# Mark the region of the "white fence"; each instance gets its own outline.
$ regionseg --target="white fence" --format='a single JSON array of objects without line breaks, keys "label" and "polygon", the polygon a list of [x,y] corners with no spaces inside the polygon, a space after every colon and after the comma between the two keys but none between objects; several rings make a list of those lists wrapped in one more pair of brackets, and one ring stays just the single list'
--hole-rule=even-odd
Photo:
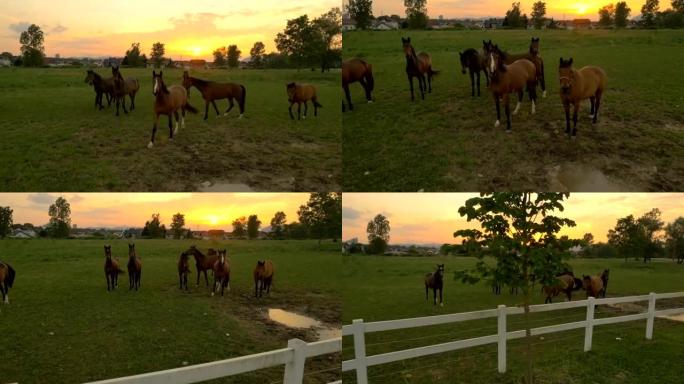
[{"label": "white fence", "polygon": [[[362,319],[353,320],[352,324],[343,326],[343,336],[353,336],[354,359],[343,361],[342,372],[355,370],[358,384],[368,384],[367,367],[413,358],[494,343],[498,343],[498,371],[503,374],[506,370],[506,340],[525,338],[525,330],[507,331],[507,316],[524,314],[524,307],[508,307],[500,304],[497,309],[405,319],[364,323]],[[591,350],[594,326],[647,319],[645,338],[652,339],[655,316],[666,316],[684,312],[684,308],[669,309],[656,311],[656,300],[683,297],[684,292],[659,294],[651,293],[647,295],[597,299],[593,297],[583,300],[530,306],[531,313],[582,307],[586,307],[586,320],[530,329],[533,336],[581,328],[585,328],[584,352]],[[452,323],[497,317],[498,334],[461,340],[368,356],[366,355],[365,334],[368,333]],[[630,315],[594,319],[594,309],[596,305],[626,303],[640,301],[648,301],[648,311]]]},{"label": "white fence", "polygon": [[[180,384],[193,383],[240,374],[281,365],[285,365],[283,384],[299,384],[303,382],[305,363],[307,358],[339,352],[342,346],[342,339],[339,337],[331,339],[309,343],[296,339],[289,340],[286,348],[224,360],[172,369],[119,378],[93,382],[88,384]],[[330,384],[342,384],[340,381]]]}]

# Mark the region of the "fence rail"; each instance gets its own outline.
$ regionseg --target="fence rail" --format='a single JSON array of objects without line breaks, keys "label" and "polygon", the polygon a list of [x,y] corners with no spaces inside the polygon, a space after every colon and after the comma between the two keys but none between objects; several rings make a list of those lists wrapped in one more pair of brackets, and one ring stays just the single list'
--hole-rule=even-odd
[{"label": "fence rail", "polygon": [[[483,345],[496,343],[498,350],[498,371],[503,374],[506,370],[506,341],[525,337],[525,330],[507,331],[507,316],[524,314],[524,307],[508,307],[500,305],[496,309],[423,317],[365,323],[362,319],[353,320],[352,324],[343,326],[342,336],[353,336],[354,358],[342,362],[342,372],[355,370],[358,384],[368,384],[367,367],[413,358],[463,349]],[[667,316],[684,312],[684,308],[675,308],[656,311],[656,300],[684,297],[684,292],[668,293],[597,299],[593,297],[583,300],[530,306],[531,313],[586,307],[586,319],[582,321],[532,328],[530,335],[534,336],[576,329],[585,328],[584,351],[591,350],[594,326],[647,319],[645,338],[650,340],[653,336],[654,320],[656,316]],[[367,356],[365,342],[365,334],[369,333],[445,324],[497,317],[497,334],[419,347]],[[610,305],[648,300],[648,308],[646,312],[628,315],[595,319],[594,314],[596,305]]]},{"label": "fence rail", "polygon": [[[250,355],[207,363],[131,376],[93,382],[88,384],[186,384],[215,379],[282,365],[285,366],[283,384],[299,384],[303,382],[305,363],[307,358],[339,352],[342,346],[342,337],[331,339],[309,343],[296,339],[289,340],[286,348]],[[341,380],[335,383],[341,384]]]}]

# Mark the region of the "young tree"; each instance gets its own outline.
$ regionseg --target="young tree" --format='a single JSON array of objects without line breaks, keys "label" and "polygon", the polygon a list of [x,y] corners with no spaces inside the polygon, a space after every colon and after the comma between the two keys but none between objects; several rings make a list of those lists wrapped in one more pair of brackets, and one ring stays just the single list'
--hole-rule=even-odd
[{"label": "young tree", "polygon": [[71,212],[70,205],[67,200],[60,196],[56,200],[54,204],[50,205],[48,213],[50,218],[49,221],[49,232],[52,237],[63,238],[69,237],[71,225],[71,217],[70,219]]},{"label": "young tree", "polygon": [[227,54],[226,49],[225,47],[220,47],[213,51],[214,61],[215,66],[218,67],[222,67],[226,65],[226,58]]},{"label": "young tree", "polygon": [[264,59],[265,51],[265,45],[261,41],[255,42],[253,46],[250,50],[250,62],[253,68],[262,68]]},{"label": "young tree", "polygon": [[156,214],[152,214],[151,219],[145,223],[142,234],[143,237],[158,238],[166,238],[166,227],[161,224],[161,219],[159,213],[154,213]]},{"label": "young tree", "polygon": [[13,210],[8,206],[6,207],[0,207],[0,238],[4,238],[12,234],[13,218]]},{"label": "young tree", "polygon": [[157,42],[153,44],[150,54],[150,58],[154,63],[157,68],[161,66],[163,62],[164,58],[165,50],[165,46],[162,42]]},{"label": "young tree", "polygon": [[184,215],[180,213],[176,213],[172,218],[171,229],[174,239],[180,239],[182,236],[186,231],[184,227],[185,223],[185,219]]},{"label": "young tree", "polygon": [[262,222],[258,219],[257,215],[250,215],[247,222],[247,231],[248,237],[249,239],[253,239],[258,238],[259,231],[261,223]]},{"label": "young tree", "polygon": [[404,0],[404,4],[406,9],[406,14],[409,28],[414,29],[423,29],[427,28],[428,22],[427,8],[426,6],[427,0]]},{"label": "young tree", "polygon": [[656,238],[656,234],[662,229],[664,224],[660,218],[661,212],[656,208],[637,219],[632,215],[618,219],[615,227],[608,232],[608,243],[616,247],[624,256],[626,262],[629,257],[637,258],[642,257],[644,264],[651,259],[652,255],[659,251],[659,244]]},{"label": "young tree", "polygon": [[[522,289],[523,295],[525,328],[526,332],[527,383],[532,383],[533,358],[531,348],[531,327],[529,319],[530,305],[534,285],[550,284],[556,274],[564,269],[563,259],[569,256],[568,250],[570,243],[557,236],[562,228],[576,226],[573,220],[553,215],[564,210],[563,201],[569,195],[558,193],[495,193],[469,199],[459,210],[459,214],[466,217],[469,222],[473,220],[479,222],[479,228],[460,230],[454,233],[454,237],[462,237],[477,244],[480,251],[476,253],[478,260],[474,269],[457,273],[456,277],[461,278],[464,282],[473,283],[496,276],[499,283]],[[486,262],[484,256],[490,256],[495,259],[495,263]]]},{"label": "young tree", "polygon": [[524,22],[522,12],[520,6],[520,2],[513,2],[510,8],[506,13],[505,19],[509,28],[521,28],[526,27],[526,21],[527,17],[525,15],[525,20]]},{"label": "young tree", "polygon": [[289,57],[290,61],[300,67],[311,61],[311,42],[315,40],[315,30],[310,24],[307,14],[294,19],[288,20],[284,31],[278,33],[275,40],[276,46],[279,52]]},{"label": "young tree", "polygon": [[684,262],[684,217],[681,216],[665,227],[665,237],[667,249],[673,260],[676,258],[678,263]]},{"label": "young tree", "polygon": [[227,55],[227,63],[229,68],[237,68],[239,64],[240,54],[241,56],[241,51],[238,49],[237,45],[230,45],[228,46]]},{"label": "young tree", "polygon": [[536,29],[541,29],[543,26],[546,19],[545,17],[546,13],[546,3],[542,1],[538,1],[533,4],[533,10],[531,14],[532,22]]},{"label": "young tree", "polygon": [[240,238],[244,238],[247,232],[247,222],[246,218],[243,216],[236,219],[232,222],[233,229],[232,234],[235,237]]},{"label": "young tree", "polygon": [[321,72],[328,71],[334,58],[334,53],[336,49],[341,49],[342,45],[341,26],[341,22],[342,16],[340,8],[335,7],[312,21],[312,26],[315,32],[314,36],[319,39],[318,42],[313,42],[312,47],[318,54],[321,66]]},{"label": "young tree", "polygon": [[285,234],[286,214],[281,211],[277,211],[270,222],[271,228],[271,232],[274,238],[279,239],[283,239]]},{"label": "young tree", "polygon": [[641,9],[642,16],[641,21],[642,26],[647,28],[651,28],[655,26],[656,17],[658,13],[659,5],[659,0],[646,0]]},{"label": "young tree", "polygon": [[145,65],[146,58],[141,54],[140,47],[140,43],[132,43],[130,49],[126,51],[125,55],[124,60],[128,65],[132,66],[136,66],[136,67]]},{"label": "young tree", "polygon": [[42,66],[44,62],[44,34],[38,25],[32,23],[27,30],[21,33],[20,38],[22,62],[23,66],[34,67]]},{"label": "young tree", "polygon": [[603,27],[609,27],[614,24],[615,12],[615,8],[613,4],[607,4],[598,10],[599,15],[599,19],[598,24]]},{"label": "young tree", "polygon": [[312,193],[306,205],[301,205],[298,211],[299,221],[306,226],[313,237],[318,239],[319,245],[323,238],[332,238],[335,242],[341,235],[341,193]]},{"label": "young tree", "polygon": [[357,29],[367,29],[370,25],[373,18],[372,9],[372,0],[350,0],[346,7],[347,7],[347,11],[352,19],[355,21],[355,25]]},{"label": "young tree", "polygon": [[618,28],[622,28],[626,27],[631,10],[625,1],[616,2],[614,18],[615,22],[615,26]]},{"label": "young tree", "polygon": [[584,244],[588,246],[593,244],[594,240],[594,237],[592,233],[585,233],[583,236],[582,241]]},{"label": "young tree", "polygon": [[673,11],[679,13],[684,13],[684,0],[672,0],[671,2],[671,6]]},{"label": "young tree", "polygon": [[384,254],[390,239],[390,224],[387,218],[383,214],[378,214],[367,224],[367,230],[369,245],[369,252],[375,254]]}]

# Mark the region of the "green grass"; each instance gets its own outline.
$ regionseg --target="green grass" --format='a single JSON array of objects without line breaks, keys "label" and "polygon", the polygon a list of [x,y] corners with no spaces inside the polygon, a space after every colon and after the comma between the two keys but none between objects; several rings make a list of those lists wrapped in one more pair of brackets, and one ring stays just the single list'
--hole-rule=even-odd
[{"label": "green grass", "polygon": [[[137,240],[136,248],[143,263],[141,291],[128,292],[128,275],[121,275],[118,290],[108,293],[103,271],[103,241],[77,240],[0,240],[1,259],[17,270],[16,286],[10,291],[11,305],[0,305],[0,327],[2,338],[0,353],[0,382],[41,383],[73,383],[136,374],[241,356],[285,347],[288,339],[296,337],[315,342],[316,336],[312,330],[288,329],[266,319],[267,308],[281,308],[312,316],[333,327],[340,327],[341,306],[337,276],[341,263],[338,245],[326,242],[319,248],[315,241],[230,241],[224,242],[194,241],[200,248],[227,246],[232,267],[230,292],[223,297],[211,297],[203,281],[198,289],[195,285],[196,273],[193,260],[189,280],[189,293],[181,292],[178,287],[177,258],[193,242],[165,240]],[[326,383],[339,377],[339,354],[307,360],[306,383]],[[259,300],[253,298],[252,270],[258,259],[272,259],[275,266],[274,285],[270,296]],[[279,367],[214,381],[218,383],[269,383],[282,379],[283,368]],[[113,252],[125,266],[127,247],[125,241],[112,241]]]},{"label": "green grass", "polygon": [[[210,111],[208,123],[203,122],[204,102],[195,87],[190,91],[190,102],[202,112],[186,118],[186,127],[169,143],[166,117],[161,118],[155,148],[147,150],[153,122],[152,69],[122,69],[123,75],[137,77],[142,87],[136,97],[136,109],[127,115],[115,116],[115,106],[100,112],[94,108],[94,90],[84,82],[86,69],[13,69],[0,69],[0,103],[4,112],[0,124],[0,183],[5,191],[164,191],[197,190],[206,181],[221,184],[245,184],[255,190],[272,190],[326,191],[338,190],[341,182],[341,121],[339,104],[339,70],[323,74],[311,71],[278,70],[191,71],[196,77],[218,81],[232,81],[246,85],[247,97],[245,119],[238,120],[239,110],[236,106],[229,116],[217,118],[215,112]],[[292,81],[316,84],[323,107],[318,117],[300,121],[290,121],[285,85]],[[182,70],[164,70],[164,78],[167,85],[181,84]],[[221,113],[227,108],[227,100],[216,101]],[[111,76],[109,69],[96,69],[99,74]]]},{"label": "green grass", "polygon": [[[342,278],[343,324],[348,324],[354,319],[361,318],[367,321],[389,320],[496,308],[500,303],[509,306],[522,305],[522,295],[511,295],[506,288],[498,297],[484,283],[469,285],[452,279],[455,271],[473,267],[476,259],[449,257],[380,257],[353,255],[344,257]],[[684,338],[684,324],[656,318],[653,341],[645,341],[645,320],[595,327],[592,352],[583,353],[583,329],[550,334],[534,338],[535,368],[538,383],[680,383],[684,370],[681,364],[668,364],[667,361],[681,361],[684,355],[681,343]],[[516,340],[508,343],[508,371],[502,375],[497,374],[496,345],[489,345],[392,363],[369,368],[369,381],[375,383],[519,383],[525,372],[524,341]],[[580,274],[594,274],[605,268],[611,269],[607,297],[645,294],[653,291],[660,293],[681,291],[684,269],[670,262],[654,262],[648,265],[617,260],[572,260],[574,271]],[[366,343],[369,355],[494,334],[497,328],[496,318],[443,325],[367,334]],[[423,280],[424,273],[434,271],[436,263],[445,263],[446,274],[444,291],[445,305],[441,307],[425,302]],[[584,320],[586,309],[575,309],[532,314],[532,326],[536,327]],[[615,308],[601,306],[596,309],[596,318],[628,314],[640,308]],[[524,329],[522,315],[508,317],[508,330]],[[344,337],[344,360],[353,358],[352,338]],[[657,308],[683,307],[684,301],[663,300]],[[355,382],[354,371],[343,374],[344,383]],[[545,300],[536,288],[532,303],[541,304]],[[573,300],[583,299],[587,296],[582,291],[574,293]],[[554,302],[563,301],[559,296]]]},{"label": "green grass", "polygon": [[[683,93],[684,73],[680,70],[684,57],[684,34],[679,30],[597,31],[423,31],[349,32],[344,35],[344,58],[360,56],[372,63],[376,80],[373,104],[366,104],[360,84],[351,86],[356,109],[343,115],[343,187],[345,191],[385,191],[524,190],[681,190],[684,186],[684,97]],[[483,39],[491,39],[501,47],[512,52],[527,52],[531,35],[541,37],[541,54],[544,59],[548,97],[539,101],[536,115],[530,115],[529,99],[523,103],[520,113],[512,118],[512,133],[506,134],[503,127],[493,128],[496,117],[494,103],[482,77],[480,97],[470,97],[470,77],[461,73],[458,52],[471,47],[481,49]],[[599,65],[608,73],[608,85],[598,125],[592,127],[588,115],[588,101],[581,106],[577,140],[571,141],[566,138],[564,113],[558,94],[558,59],[573,57],[576,66]],[[434,80],[433,93],[411,103],[401,43],[401,36],[410,36],[417,52],[426,51],[432,55],[433,67],[441,72]]]}]

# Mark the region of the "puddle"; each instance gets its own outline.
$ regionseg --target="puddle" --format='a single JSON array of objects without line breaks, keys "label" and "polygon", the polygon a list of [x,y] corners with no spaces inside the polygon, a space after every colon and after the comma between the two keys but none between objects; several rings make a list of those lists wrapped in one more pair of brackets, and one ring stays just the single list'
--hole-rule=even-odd
[{"label": "puddle", "polygon": [[674,321],[684,322],[684,313],[681,314],[668,316],[659,316],[657,317],[662,318]]},{"label": "puddle", "polygon": [[597,169],[585,165],[574,163],[566,163],[562,165],[552,167],[548,174],[551,190],[590,192],[615,192],[624,190],[618,184],[610,180],[604,173]]},{"label": "puddle", "polygon": [[319,340],[323,340],[342,336],[341,335],[341,329],[328,327],[320,321],[310,317],[276,308],[270,308],[267,315],[269,319],[290,328],[297,328],[301,329],[312,328],[316,331]]},{"label": "puddle", "polygon": [[239,183],[232,183],[216,182],[212,183],[208,182],[203,182],[199,187],[199,192],[252,192],[253,190],[248,185]]}]

